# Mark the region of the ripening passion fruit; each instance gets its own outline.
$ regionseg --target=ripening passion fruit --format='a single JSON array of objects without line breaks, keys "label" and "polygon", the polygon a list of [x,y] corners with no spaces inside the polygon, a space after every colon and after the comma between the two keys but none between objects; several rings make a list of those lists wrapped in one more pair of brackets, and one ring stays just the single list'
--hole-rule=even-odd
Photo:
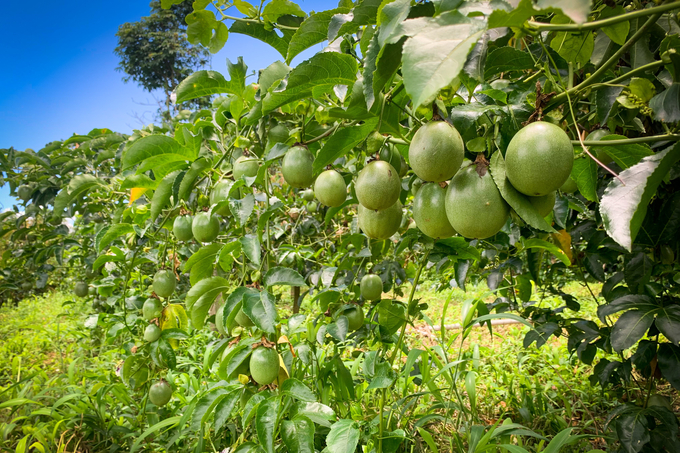
[{"label": "ripening passion fruit", "polygon": [[250,177],[256,177],[259,169],[259,163],[257,159],[253,157],[240,156],[236,161],[233,166],[233,176],[235,180],[239,179],[243,176]]},{"label": "ripening passion fruit", "polygon": [[144,334],[144,339],[145,341],[150,343],[156,341],[160,338],[161,334],[162,333],[160,328],[155,324],[149,324],[146,328]]},{"label": "ripening passion fruit", "polygon": [[88,284],[84,282],[77,282],[74,288],[74,292],[77,297],[86,297],[88,294]]},{"label": "ripening passion fruit", "polygon": [[546,217],[549,213],[553,211],[554,206],[556,197],[555,192],[552,192],[546,195],[538,197],[527,197],[531,203],[542,217]]},{"label": "ripening passion fruit", "polygon": [[323,205],[331,207],[339,207],[344,203],[347,197],[347,187],[343,177],[336,170],[326,170],[319,175],[316,180],[314,186],[314,193],[316,197]]},{"label": "ripening passion fruit", "polygon": [[149,401],[155,405],[160,407],[165,405],[169,402],[172,397],[172,388],[168,382],[162,380],[155,383],[150,387],[149,394]]},{"label": "ripening passion fruit", "polygon": [[366,151],[369,155],[377,153],[382,147],[385,141],[385,137],[377,131],[373,131],[369,136],[366,141]]},{"label": "ripening passion fruit", "polygon": [[388,163],[384,161],[372,161],[361,170],[355,184],[355,190],[359,203],[364,207],[370,210],[384,210],[394,205],[398,199],[401,191],[401,181],[397,171]]},{"label": "ripening passion fruit", "polygon": [[364,314],[362,308],[355,306],[346,310],[342,313],[348,320],[348,331],[351,332],[355,331],[359,329],[363,326],[364,322]]},{"label": "ripening passion fruit", "polygon": [[160,317],[163,309],[161,302],[157,299],[153,298],[148,298],[144,303],[142,309],[142,314],[144,319],[148,321],[152,320],[152,319]]},{"label": "ripening passion fruit", "polygon": [[310,186],[314,181],[313,166],[314,158],[312,154],[307,148],[300,146],[296,146],[289,149],[286,153],[282,161],[282,173],[285,181],[291,186],[295,188],[305,188]]},{"label": "ripening passion fruit", "polygon": [[162,269],[157,272],[154,276],[153,281],[153,289],[156,294],[160,297],[167,298],[171,296],[175,289],[176,285],[176,278],[174,272],[166,269]]},{"label": "ripening passion fruit", "polygon": [[554,191],[564,184],[570,176],[573,165],[574,154],[571,141],[566,133],[558,126],[550,123],[540,121],[529,124],[518,132],[512,139],[509,144],[505,155],[507,176],[511,184],[520,192],[529,196],[542,196]]},{"label": "ripening passion fruit", "polygon": [[441,182],[452,178],[459,169],[464,158],[464,143],[456,128],[444,121],[431,121],[422,126],[415,134],[409,148],[409,164],[417,176],[427,182]]},{"label": "ripening passion fruit", "polygon": [[402,216],[402,204],[398,201],[386,209],[379,211],[368,209],[361,205],[358,208],[358,223],[360,228],[369,238],[378,239],[388,239],[397,232],[401,224]]},{"label": "ripening passion fruit", "polygon": [[427,183],[419,189],[414,199],[413,206],[413,214],[417,227],[425,234],[430,237],[437,239],[445,238],[453,236],[455,232],[448,219],[446,212],[446,189],[442,188],[438,183]]},{"label": "ripening passion fruit", "polygon": [[362,279],[360,285],[360,293],[363,299],[369,301],[379,300],[381,298],[383,290],[383,283],[379,275],[373,274],[366,274]]},{"label": "ripening passion fruit", "polygon": [[446,195],[446,211],[449,221],[456,232],[464,237],[482,239],[495,235],[504,225],[509,215],[509,207],[502,197],[486,167],[481,170],[482,176],[477,172],[477,165],[473,164],[466,165],[466,161],[463,166],[450,183]]},{"label": "ripening passion fruit", "polygon": [[314,192],[312,189],[308,189],[301,192],[301,196],[303,200],[309,202],[314,200]]},{"label": "ripening passion fruit", "polygon": [[192,224],[193,218],[188,215],[184,216],[179,216],[175,218],[173,225],[173,232],[175,236],[178,241],[189,241],[193,239]]},{"label": "ripening passion fruit", "polygon": [[219,221],[215,216],[211,215],[207,212],[199,212],[194,218],[192,224],[192,231],[196,240],[202,243],[211,242],[216,239],[219,233]]},{"label": "ripening passion fruit", "polygon": [[276,350],[272,348],[268,348],[263,346],[259,346],[252,352],[249,365],[251,376],[259,385],[268,385],[275,381],[279,373],[279,356]]}]

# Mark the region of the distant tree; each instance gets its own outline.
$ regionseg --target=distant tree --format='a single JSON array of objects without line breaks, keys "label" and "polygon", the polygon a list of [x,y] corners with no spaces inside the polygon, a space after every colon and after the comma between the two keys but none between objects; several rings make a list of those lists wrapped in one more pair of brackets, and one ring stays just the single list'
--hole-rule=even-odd
[{"label": "distant tree", "polygon": [[120,58],[120,64],[116,69],[128,74],[122,79],[126,82],[133,81],[148,91],[162,90],[165,96],[165,112],[169,115],[171,108],[171,94],[175,87],[192,72],[210,63],[210,55],[207,49],[189,43],[186,37],[186,26],[185,17],[193,11],[192,2],[185,2],[174,5],[169,9],[162,9],[160,1],[155,0],[150,3],[151,14],[137,22],[129,22],[120,26],[117,33],[118,45],[114,51]]}]

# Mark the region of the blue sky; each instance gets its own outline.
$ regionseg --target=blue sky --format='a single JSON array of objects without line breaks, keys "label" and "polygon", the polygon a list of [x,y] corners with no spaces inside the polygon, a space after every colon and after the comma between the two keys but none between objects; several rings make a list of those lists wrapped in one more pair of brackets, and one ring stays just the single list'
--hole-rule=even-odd
[{"label": "blue sky", "polygon": [[[150,12],[147,0],[118,0],[114,2],[75,0],[64,2],[37,0],[29,5],[21,2],[5,2],[0,20],[0,59],[3,63],[0,73],[0,148],[14,147],[21,150],[28,148],[39,149],[51,141],[66,138],[74,133],[85,133],[94,128],[106,127],[119,132],[128,133],[142,125],[138,118],[149,124],[156,106],[154,97],[132,83],[124,84],[122,78],[123,74],[115,70],[118,60],[113,51],[117,44],[115,34],[120,24],[138,20]],[[226,57],[234,61],[242,55],[250,71],[260,69],[282,58],[272,47],[246,36],[231,34],[225,48],[212,57],[212,69],[226,73]],[[337,7],[337,0],[297,0],[305,11],[320,11]],[[9,187],[0,188],[0,212],[15,202],[9,195]],[[292,65],[310,57],[320,46],[297,56]]]}]

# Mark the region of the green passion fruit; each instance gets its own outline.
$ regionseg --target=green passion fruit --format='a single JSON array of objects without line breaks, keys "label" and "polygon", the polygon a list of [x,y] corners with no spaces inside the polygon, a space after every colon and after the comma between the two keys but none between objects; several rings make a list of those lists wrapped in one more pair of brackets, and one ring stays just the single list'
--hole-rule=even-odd
[{"label": "green passion fruit", "polygon": [[446,213],[452,227],[461,235],[465,237],[482,239],[495,235],[504,225],[509,215],[509,207],[500,194],[487,168],[481,170],[482,176],[478,174],[476,164],[464,165],[452,180],[447,190],[446,199]]},{"label": "green passion fruit", "polygon": [[279,356],[276,350],[272,348],[268,348],[263,346],[258,346],[251,354],[249,365],[251,376],[259,385],[268,385],[275,381],[279,373]]},{"label": "green passion fruit", "polygon": [[380,152],[379,156],[381,161],[387,162],[396,170],[399,175],[401,175],[401,166],[402,158],[395,146],[392,144],[387,144],[387,146],[384,146]]},{"label": "green passion fruit", "polygon": [[309,202],[306,206],[306,208],[308,212],[313,213],[317,212],[318,208],[318,204],[317,203],[312,201],[313,202]]},{"label": "green passion fruit", "polygon": [[199,212],[194,218],[192,224],[192,231],[196,240],[203,243],[211,242],[216,239],[219,233],[219,221],[215,216],[211,215],[207,212]]},{"label": "green passion fruit", "polygon": [[343,177],[336,170],[326,170],[319,175],[316,180],[314,186],[314,194],[321,204],[332,207],[339,207],[344,203],[347,197],[347,187]]},{"label": "green passion fruit", "polygon": [[257,159],[253,157],[249,156],[242,156],[237,159],[233,166],[233,176],[235,180],[239,179],[243,176],[250,177],[256,177],[259,169],[259,163]]},{"label": "green passion fruit", "polygon": [[561,191],[565,193],[572,193],[577,192],[578,188],[577,184],[570,176],[560,188],[560,192]]},{"label": "green passion fruit", "polygon": [[150,387],[149,392],[149,401],[155,405],[160,407],[165,405],[169,402],[172,397],[172,388],[168,382],[162,380],[155,383]]},{"label": "green passion fruit", "polygon": [[285,126],[281,124],[277,124],[269,129],[267,137],[268,141],[267,145],[270,147],[277,143],[283,143],[287,141],[289,137],[289,131]]},{"label": "green passion fruit", "polygon": [[161,316],[162,310],[163,309],[162,304],[159,299],[152,298],[148,298],[144,303],[142,307],[142,314],[144,319],[148,321]]},{"label": "green passion fruit", "polygon": [[77,282],[74,288],[74,292],[77,297],[86,297],[88,294],[88,284],[84,282]]},{"label": "green passion fruit", "polygon": [[174,272],[166,269],[162,269],[157,272],[154,276],[153,281],[153,289],[156,294],[160,297],[166,298],[170,297],[173,293],[175,289],[176,285],[176,278]]},{"label": "green passion fruit", "polygon": [[553,211],[554,206],[556,197],[555,192],[552,192],[546,195],[538,197],[527,197],[531,203],[542,217],[546,216]]},{"label": "green passion fruit", "polygon": [[455,128],[445,121],[431,121],[422,126],[415,134],[409,148],[409,164],[417,176],[427,182],[441,182],[452,178],[459,169],[464,158],[464,143],[461,136]]},{"label": "green passion fruit", "polygon": [[378,300],[381,298],[383,290],[383,283],[379,275],[373,274],[366,274],[362,279],[360,285],[360,292],[361,296],[364,300],[371,301]]},{"label": "green passion fruit", "polygon": [[385,137],[377,131],[373,131],[369,136],[366,141],[366,150],[369,155],[377,153],[382,147],[385,141]]},{"label": "green passion fruit", "polygon": [[282,173],[285,181],[291,186],[295,188],[308,188],[314,181],[313,165],[314,158],[312,154],[307,148],[300,146],[294,146],[287,151],[282,161]]},{"label": "green passion fruit", "polygon": [[529,124],[518,132],[509,143],[505,156],[507,176],[512,185],[523,194],[530,196],[542,196],[556,190],[566,182],[570,175],[573,166],[574,154],[571,141],[566,133],[558,126],[550,123],[540,121]]},{"label": "green passion fruit", "polygon": [[235,317],[235,321],[239,326],[244,327],[250,327],[254,326],[254,324],[250,318],[244,313],[242,309],[241,310],[240,308]]},{"label": "green passion fruit", "polygon": [[308,189],[301,192],[301,196],[305,202],[306,201],[309,202],[314,200],[314,190],[310,189]]},{"label": "green passion fruit", "polygon": [[[25,291],[29,291],[32,289],[33,285],[31,282],[23,282],[21,285],[22,290]],[[89,292],[88,293],[89,295]]]},{"label": "green passion fruit", "polygon": [[20,185],[17,190],[17,194],[18,198],[25,202],[31,199],[33,193],[33,189],[28,185]]},{"label": "green passion fruit", "polygon": [[388,239],[397,232],[401,224],[402,216],[402,204],[398,201],[386,209],[379,211],[368,209],[361,205],[358,208],[358,224],[362,231],[369,237],[375,239]]},{"label": "green passion fruit", "polygon": [[372,161],[360,171],[355,184],[355,190],[359,203],[364,207],[370,210],[384,210],[393,206],[398,199],[401,191],[401,181],[397,171],[388,162],[382,161]]},{"label": "green passion fruit", "polygon": [[144,339],[145,341],[150,343],[156,341],[160,338],[161,334],[161,329],[155,324],[149,324],[146,328],[144,334]]},{"label": "green passion fruit", "polygon": [[442,188],[438,183],[429,183],[422,186],[418,191],[414,199],[413,206],[413,214],[417,227],[425,234],[430,237],[437,239],[445,238],[453,236],[455,232],[448,219],[446,212],[446,189]]},{"label": "green passion fruit", "polygon": [[[214,205],[226,200],[228,200],[230,190],[233,184],[232,180],[222,180],[216,184],[213,188],[210,193],[210,205]],[[213,211],[214,213],[219,215],[226,216],[230,214],[229,206],[225,204],[225,205],[220,208]]]},{"label": "green passion fruit", "polygon": [[355,306],[346,310],[342,313],[348,320],[348,331],[350,332],[355,331],[359,329],[363,326],[364,322],[364,314],[362,308]]},{"label": "green passion fruit", "polygon": [[176,217],[173,224],[173,233],[178,241],[189,241],[193,239],[192,224],[193,218],[188,215]]}]

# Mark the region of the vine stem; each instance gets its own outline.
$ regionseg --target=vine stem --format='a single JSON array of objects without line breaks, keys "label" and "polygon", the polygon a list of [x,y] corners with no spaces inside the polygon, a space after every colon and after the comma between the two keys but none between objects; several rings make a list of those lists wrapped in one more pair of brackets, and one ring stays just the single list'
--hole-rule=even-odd
[{"label": "vine stem", "polygon": [[617,16],[596,21],[579,24],[550,24],[533,21],[527,21],[528,28],[532,31],[585,31],[592,30],[608,26],[653,14],[658,14],[675,9],[680,9],[680,2],[672,2],[667,4],[645,9],[635,11]]},{"label": "vine stem", "polygon": [[573,140],[571,145],[580,145],[581,143],[586,146],[610,146],[643,143],[649,143],[667,141],[680,141],[680,134],[668,134],[664,135],[650,136],[626,139],[599,141],[587,140]]}]

